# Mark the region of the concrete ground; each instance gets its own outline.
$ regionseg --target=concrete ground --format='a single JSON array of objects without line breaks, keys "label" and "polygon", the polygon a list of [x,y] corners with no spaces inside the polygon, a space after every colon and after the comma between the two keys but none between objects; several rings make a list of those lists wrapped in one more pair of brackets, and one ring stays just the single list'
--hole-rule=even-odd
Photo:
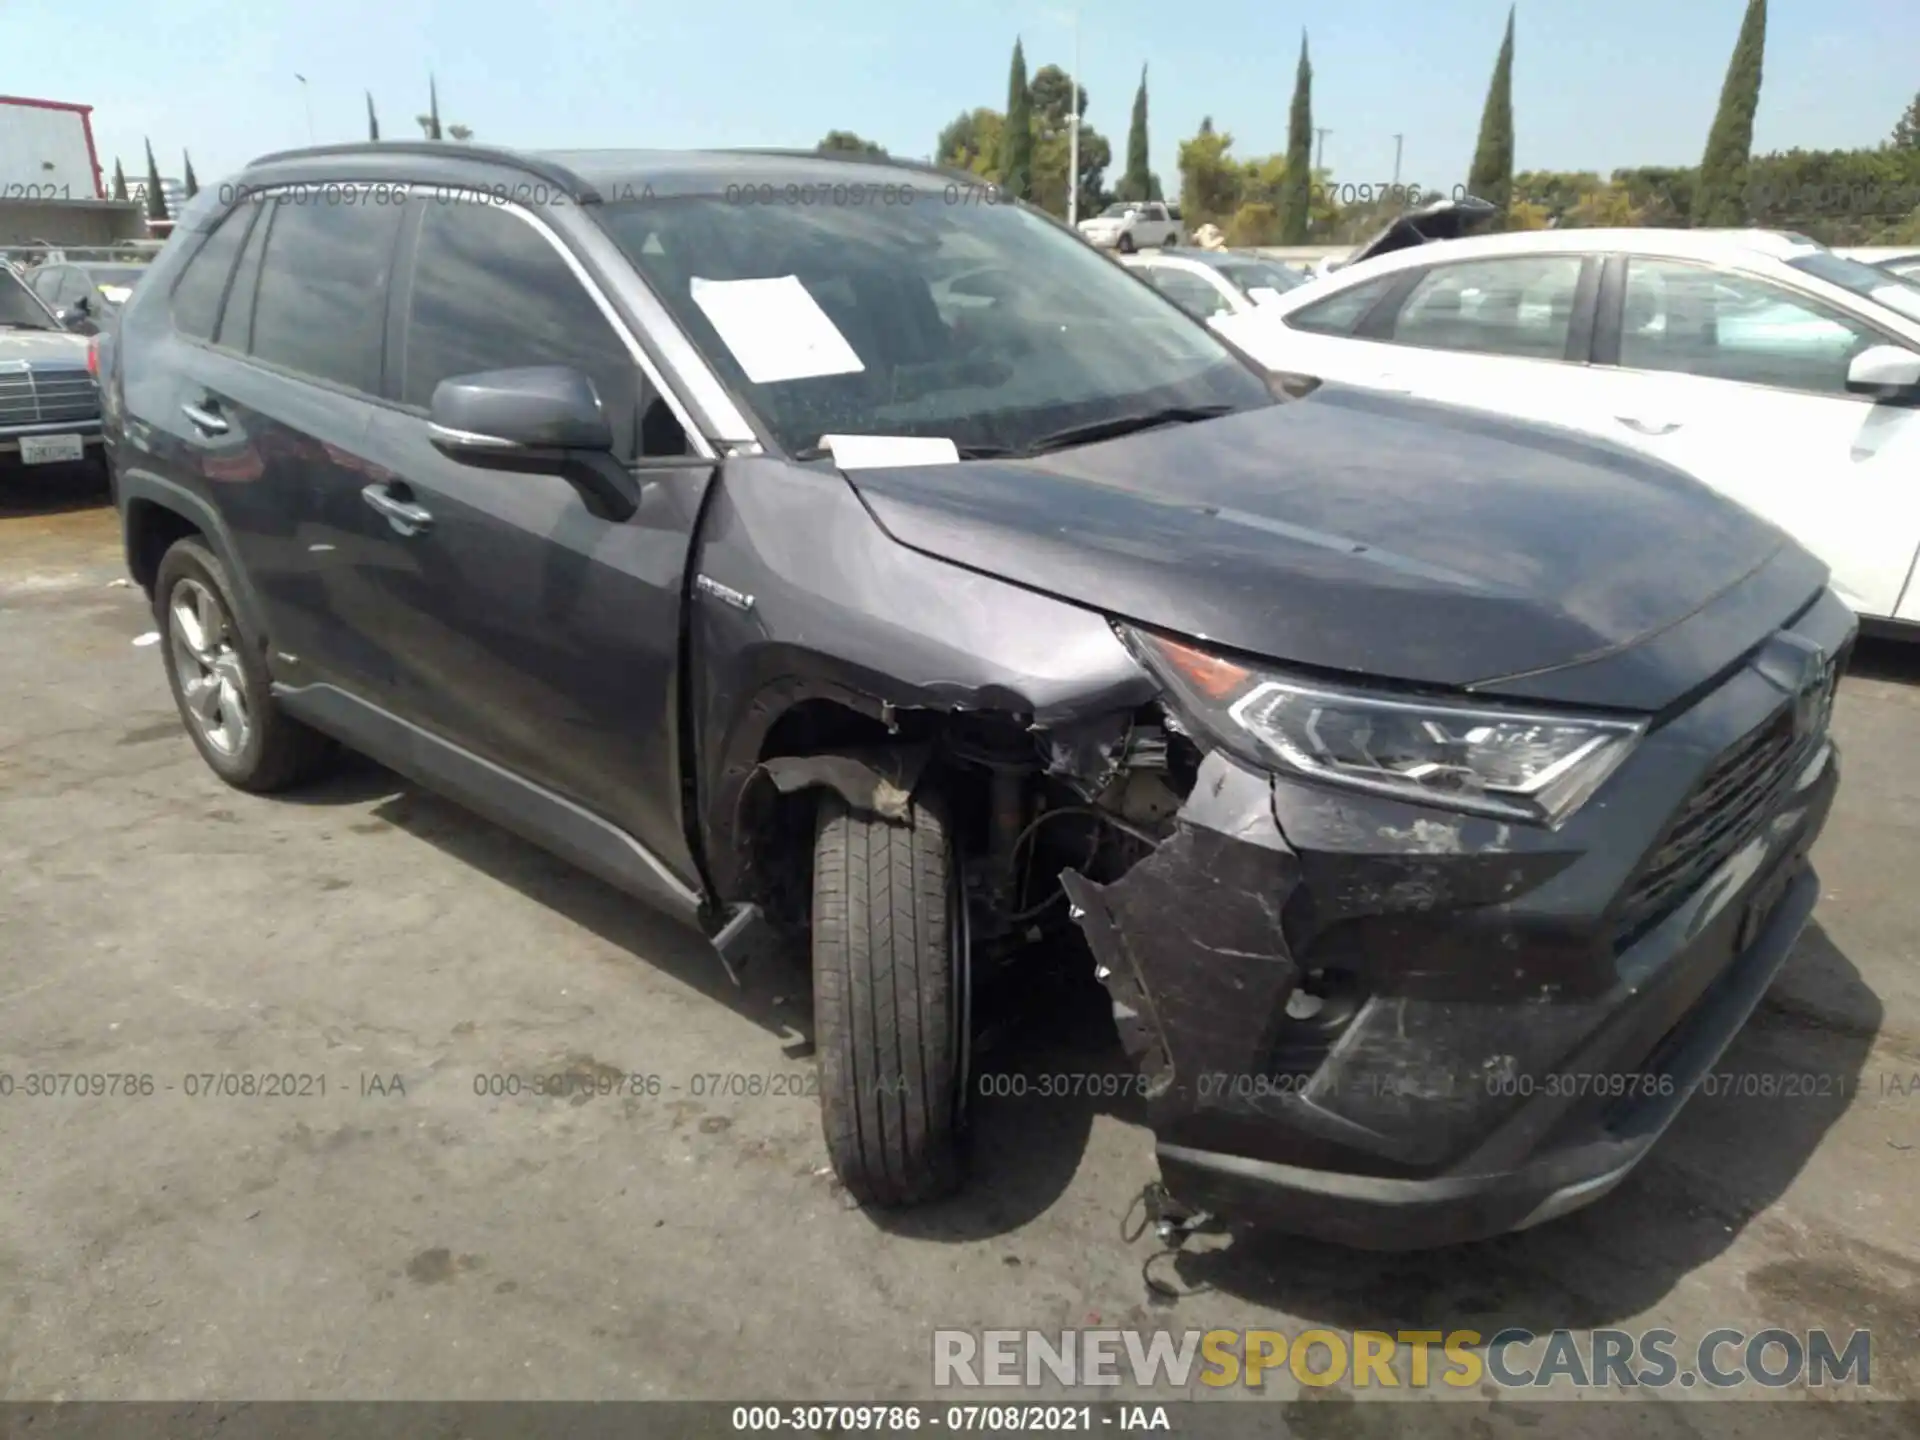
[{"label": "concrete ground", "polygon": [[[724,1092],[716,1075],[807,1077],[804,975],[766,965],[737,992],[696,942],[526,844],[363,763],[313,792],[267,801],[225,789],[189,748],[167,693],[142,596],[124,585],[112,512],[14,476],[0,477],[0,1070],[15,1076],[0,1117],[0,1394],[14,1398],[843,1398],[930,1395],[933,1328],[1118,1327],[1671,1328],[1689,1342],[1715,1327],[1873,1329],[1875,1394],[1920,1399],[1920,955],[1920,656],[1869,648],[1837,702],[1849,774],[1817,857],[1826,889],[1816,924],[1721,1070],[1821,1077],[1814,1097],[1696,1099],[1635,1177],[1601,1205],[1535,1232],[1450,1252],[1397,1257],[1345,1254],[1279,1237],[1214,1238],[1152,1265],[1184,1298],[1156,1302],[1141,1277],[1157,1247],[1128,1212],[1153,1170],[1149,1135],[1122,1103],[1005,1098],[980,1103],[976,1181],[961,1199],[909,1217],[863,1215],[831,1183],[812,1097]],[[1097,1021],[1017,1042],[993,1064],[1030,1075],[1121,1068]],[[658,1095],[484,1095],[495,1077],[657,1075]],[[27,1074],[153,1076],[152,1095],[26,1096]],[[219,1076],[296,1076],[293,1096],[222,1094]],[[1282,1401],[1303,1392],[1283,1375],[1268,1387]]]}]

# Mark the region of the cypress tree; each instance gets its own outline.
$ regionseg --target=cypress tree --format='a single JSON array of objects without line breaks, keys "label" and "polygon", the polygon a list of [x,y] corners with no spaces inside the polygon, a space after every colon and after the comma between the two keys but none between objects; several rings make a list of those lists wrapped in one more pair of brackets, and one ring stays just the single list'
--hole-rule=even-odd
[{"label": "cypress tree", "polygon": [[368,127],[368,137],[370,141],[377,142],[381,139],[375,109],[370,92],[365,92],[366,100]]},{"label": "cypress tree", "polygon": [[1022,44],[1017,38],[1012,60],[1009,83],[1009,96],[1002,141],[999,167],[1001,184],[1014,199],[1030,200],[1032,161],[1032,102]]},{"label": "cypress tree", "polygon": [[1514,130],[1511,87],[1514,44],[1514,12],[1511,8],[1485,103],[1477,144],[1468,179],[1468,193],[1492,203],[1499,213],[1494,225],[1502,223],[1511,199],[1514,157]]},{"label": "cypress tree", "polygon": [[1303,32],[1289,127],[1289,139],[1285,177],[1280,198],[1281,239],[1284,244],[1299,245],[1307,242],[1311,215],[1312,157],[1313,129],[1311,107],[1311,87],[1312,73],[1308,52],[1307,35]]},{"label": "cypress tree", "polygon": [[111,197],[115,201],[126,202],[129,198],[128,187],[121,162],[117,156],[115,160]]},{"label": "cypress tree", "polygon": [[1725,77],[1719,104],[1698,174],[1692,205],[1692,224],[1703,227],[1743,226],[1748,220],[1746,199],[1747,175],[1754,122],[1762,80],[1766,14],[1765,0],[1750,0]]},{"label": "cypress tree", "polygon": [[199,188],[189,154],[183,150],[184,175],[183,184],[185,197],[190,199],[198,194]]},{"label": "cypress tree", "polygon": [[1144,64],[1133,104],[1128,140],[1126,167],[1117,194],[1118,199],[1142,201],[1150,199],[1152,184],[1150,168],[1148,123],[1147,68]]},{"label": "cypress tree", "polygon": [[147,182],[146,205],[148,220],[153,221],[168,221],[170,217],[150,141],[146,145],[147,169]]}]

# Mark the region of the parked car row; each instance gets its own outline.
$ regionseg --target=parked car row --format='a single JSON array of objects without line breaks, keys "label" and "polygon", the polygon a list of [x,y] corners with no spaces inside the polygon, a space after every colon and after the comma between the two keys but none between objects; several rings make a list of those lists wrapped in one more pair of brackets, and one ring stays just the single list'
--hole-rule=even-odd
[{"label": "parked car row", "polygon": [[48,307],[21,275],[10,267],[0,268],[0,461],[31,465],[71,463],[100,453],[102,430],[99,393],[93,376],[90,341]]},{"label": "parked car row", "polygon": [[1802,237],[1778,233],[1634,229],[1545,231],[1450,239],[1369,254],[1255,312],[1212,316],[1214,328],[1271,367],[1579,430],[1677,466],[1781,525],[1831,566],[1835,589],[1864,617],[1906,625],[1920,623],[1920,485],[1920,288],[1889,271],[1842,257]]}]

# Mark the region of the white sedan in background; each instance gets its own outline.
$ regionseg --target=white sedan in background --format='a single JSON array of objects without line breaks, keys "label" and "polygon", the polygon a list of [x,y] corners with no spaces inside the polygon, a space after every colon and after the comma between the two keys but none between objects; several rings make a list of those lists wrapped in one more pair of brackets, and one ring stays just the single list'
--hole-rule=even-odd
[{"label": "white sedan in background", "polygon": [[1123,257],[1121,263],[1136,271],[1192,317],[1209,323],[1217,316],[1248,313],[1275,302],[1288,293],[1310,283],[1308,275],[1272,260],[1233,252],[1183,248],[1162,250],[1153,254]]},{"label": "white sedan in background", "polygon": [[1550,423],[1617,441],[1674,464],[1779,524],[1829,564],[1835,589],[1864,617],[1920,636],[1920,287],[1794,235],[1773,232],[1635,229],[1522,232],[1407,246],[1360,261],[1251,314],[1217,318],[1218,330],[1272,368]]}]

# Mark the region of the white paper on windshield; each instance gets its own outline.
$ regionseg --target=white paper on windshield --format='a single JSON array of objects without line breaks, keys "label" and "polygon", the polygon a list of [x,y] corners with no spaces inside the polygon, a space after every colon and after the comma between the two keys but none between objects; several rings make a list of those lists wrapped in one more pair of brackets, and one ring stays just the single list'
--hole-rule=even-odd
[{"label": "white paper on windshield", "polygon": [[870,435],[824,435],[820,442],[829,449],[835,464],[843,469],[958,463],[960,458],[954,441],[945,437],[925,437]]},{"label": "white paper on windshield", "polygon": [[774,278],[722,281],[693,277],[690,297],[701,308],[750,380],[757,384],[862,372],[863,364],[843,335],[795,275]]},{"label": "white paper on windshield", "polygon": [[132,294],[131,286],[103,285],[99,287],[101,294],[111,303],[123,305]]},{"label": "white paper on windshield", "polygon": [[1271,287],[1259,286],[1251,287],[1248,293],[1257,304],[1268,304],[1277,301],[1281,298],[1281,292]]}]

